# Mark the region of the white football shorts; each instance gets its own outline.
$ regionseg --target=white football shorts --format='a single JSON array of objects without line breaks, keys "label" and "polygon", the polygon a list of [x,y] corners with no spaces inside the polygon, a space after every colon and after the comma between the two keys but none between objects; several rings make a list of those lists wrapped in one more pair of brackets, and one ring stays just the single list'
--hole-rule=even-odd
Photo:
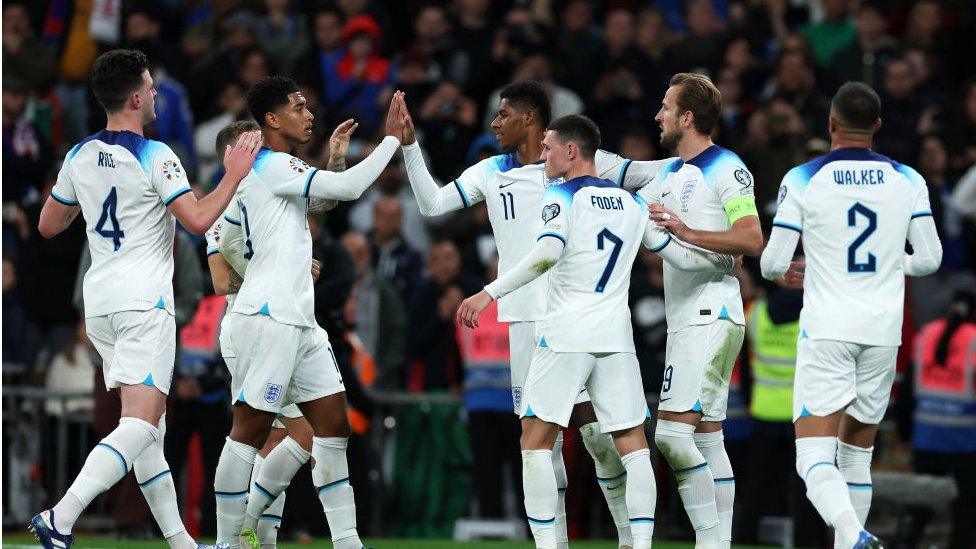
[{"label": "white football shorts", "polygon": [[[222,357],[231,375],[231,385],[232,405],[236,400],[235,395],[239,395],[242,387],[242,378],[236,374],[237,355],[230,335],[233,325],[231,312],[226,312],[221,322],[219,336],[220,349]],[[296,404],[292,403],[283,406],[276,416],[280,417],[295,418],[304,417]],[[285,428],[284,424],[276,418],[273,423],[273,428]]]},{"label": "white football shorts", "polygon": [[681,412],[698,411],[702,413],[702,421],[722,422],[726,417],[729,385],[734,365],[743,343],[744,327],[727,320],[717,320],[709,324],[687,326],[668,334],[666,349],[666,363],[662,386],[659,411]]},{"label": "white football shorts", "polygon": [[827,416],[841,410],[863,424],[878,424],[883,419],[889,400],[896,369],[897,346],[874,346],[831,340],[816,340],[805,338],[799,340],[794,386],[793,421],[809,415],[816,416]]},{"label": "white football shorts", "polygon": [[[536,331],[536,322],[532,321],[509,322],[509,337],[512,389],[512,394],[515,414],[521,417],[523,413],[522,404],[525,384],[531,364],[537,348],[539,340]],[[576,403],[590,402],[590,396],[584,388],[576,397]]]},{"label": "white football shorts", "polygon": [[326,332],[320,327],[304,328],[277,322],[269,316],[259,314],[249,315],[230,313],[232,325],[230,341],[238,357],[232,368],[233,390],[232,403],[241,401],[256,409],[277,413],[282,412],[288,404],[307,402],[344,391],[341,375]]},{"label": "white football shorts", "polygon": [[547,347],[537,347],[527,378],[524,395],[525,408],[519,417],[537,417],[545,421],[567,427],[579,393],[585,389],[589,394],[602,431],[608,433],[642,425],[646,418],[650,416],[645,399],[638,360],[634,353],[581,353],[555,352]]},{"label": "white football shorts", "polygon": [[88,336],[103,360],[103,374],[106,388],[110,389],[126,385],[137,385],[142,384],[155,387],[165,394],[169,392],[173,374],[176,348],[176,329],[174,316],[165,310],[156,308],[144,311],[123,311],[86,319],[86,329]]}]

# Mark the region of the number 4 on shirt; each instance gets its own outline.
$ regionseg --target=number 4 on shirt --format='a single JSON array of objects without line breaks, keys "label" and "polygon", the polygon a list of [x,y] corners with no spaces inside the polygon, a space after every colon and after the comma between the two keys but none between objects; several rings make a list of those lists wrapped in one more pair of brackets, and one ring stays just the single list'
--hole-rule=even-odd
[{"label": "number 4 on shirt", "polygon": [[[97,233],[105,238],[112,239],[114,247],[114,251],[118,251],[121,246],[121,241],[125,236],[121,228],[117,218],[117,210],[118,204],[117,189],[113,186],[104,202],[103,202],[101,215],[94,229]],[[106,222],[110,222],[111,226],[110,230],[105,229]]]}]

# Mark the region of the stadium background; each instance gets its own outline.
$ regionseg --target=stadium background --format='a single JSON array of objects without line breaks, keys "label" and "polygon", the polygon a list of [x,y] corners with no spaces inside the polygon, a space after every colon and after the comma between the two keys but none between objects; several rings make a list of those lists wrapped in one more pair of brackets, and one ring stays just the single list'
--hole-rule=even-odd
[{"label": "stadium background", "polygon": [[[554,117],[582,111],[600,124],[606,149],[632,159],[663,158],[654,117],[671,73],[689,70],[710,74],[724,95],[724,110],[716,141],[740,154],[755,175],[756,197],[767,234],[780,178],[790,167],[827,149],[826,121],[830,94],[844,80],[863,80],[882,94],[884,124],[874,143],[877,151],[914,166],[926,177],[945,256],[939,273],[909,282],[899,381],[878,445],[876,468],[909,471],[920,462],[911,447],[911,338],[922,325],[945,314],[954,288],[974,288],[976,201],[976,57],[972,46],[976,9],[972,1],[721,0],[491,0],[185,1],[53,0],[3,3],[3,529],[18,529],[63,490],[91,446],[115,424],[119,401],[102,390],[98,362],[84,338],[78,280],[87,262],[82,222],[49,242],[36,233],[37,219],[66,150],[105,121],[86,84],[92,61],[100,52],[117,47],[139,48],[150,57],[157,88],[157,118],[145,135],[166,142],[179,154],[197,193],[206,193],[222,174],[212,143],[221,126],[247,115],[243,92],[270,72],[292,75],[302,85],[316,118],[314,140],[299,153],[312,164],[324,165],[328,135],[347,116],[361,122],[349,152],[353,164],[381,138],[380,125],[391,90],[404,89],[433,173],[443,184],[497,147],[488,128],[501,86],[514,79],[540,79],[552,93]],[[458,302],[493,277],[494,249],[484,205],[439,219],[422,219],[397,158],[363,199],[311,220],[316,257],[325,263],[316,291],[316,313],[340,349],[350,399],[356,432],[349,452],[362,529],[369,537],[449,538],[458,518],[521,515],[518,472],[499,470],[517,462],[516,426],[505,391],[476,396],[465,388],[464,360],[450,320]],[[212,472],[229,423],[227,381],[213,335],[224,301],[213,296],[201,238],[178,232],[175,283],[181,346],[168,415],[167,458],[180,480],[181,508],[193,533],[213,535]],[[761,515],[792,514],[797,545],[823,545],[826,533],[805,503],[793,467],[788,425],[766,426],[749,416],[750,355],[744,347],[725,435],[738,480],[735,540],[755,543]],[[665,334],[660,260],[647,253],[635,263],[631,298],[638,351],[652,410],[660,387]],[[565,449],[570,478],[569,514],[574,537],[610,537],[613,531],[586,453],[571,431]],[[94,505],[84,524],[93,531],[137,539],[153,534],[148,511],[131,477]],[[325,524],[305,469],[290,489],[281,540],[322,536]],[[691,539],[669,470],[657,459],[659,539]],[[872,511],[883,532],[911,546],[928,511],[898,504],[897,499]],[[761,283],[750,260],[739,275],[745,300],[752,303],[774,290]],[[976,455],[959,458],[970,468],[956,475],[972,506]],[[945,540],[948,512],[937,509],[927,539]],[[764,540],[774,542],[782,523],[764,521]]]}]

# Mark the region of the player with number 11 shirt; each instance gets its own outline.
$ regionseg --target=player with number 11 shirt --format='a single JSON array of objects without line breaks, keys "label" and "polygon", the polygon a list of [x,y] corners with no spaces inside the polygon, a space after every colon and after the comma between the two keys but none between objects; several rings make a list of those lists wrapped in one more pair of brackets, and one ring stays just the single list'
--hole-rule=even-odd
[{"label": "player with number 11 shirt", "polygon": [[[545,88],[537,81],[520,81],[508,85],[501,91],[497,116],[491,124],[500,145],[509,152],[485,159],[468,168],[450,184],[440,187],[429,174],[420,148],[411,132],[403,138],[403,151],[409,180],[423,215],[437,216],[485,202],[499,256],[499,276],[509,271],[531,251],[543,221],[539,215],[540,200],[548,187],[562,181],[548,179],[541,161],[542,141],[550,119],[550,102]],[[519,416],[523,407],[523,389],[530,364],[538,342],[536,323],[544,318],[550,277],[546,274],[501,299],[498,305],[498,320],[509,323],[509,334],[514,412]],[[627,475],[609,436],[601,432],[587,393],[582,391],[573,414],[573,425],[579,426],[584,444],[594,460],[598,479],[616,525],[621,546],[631,546],[628,514],[623,495]],[[648,184],[666,161],[648,161],[634,162],[599,149],[594,158],[597,175],[632,190]],[[562,437],[560,432],[552,454],[557,476],[560,510],[556,517],[556,530],[561,544],[566,540],[565,515],[563,509],[567,481],[561,453]]]}]

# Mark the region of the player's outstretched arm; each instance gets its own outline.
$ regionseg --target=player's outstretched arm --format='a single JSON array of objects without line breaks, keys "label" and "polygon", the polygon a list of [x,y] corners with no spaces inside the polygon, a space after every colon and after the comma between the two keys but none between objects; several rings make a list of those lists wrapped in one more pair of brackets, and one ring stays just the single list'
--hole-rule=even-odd
[{"label": "player's outstretched arm", "polygon": [[[326,169],[333,172],[342,172],[346,170],[346,157],[352,135],[358,127],[358,123],[350,119],[337,126],[329,140],[329,157]],[[330,211],[339,205],[337,200],[315,198],[309,200],[308,211],[313,213]]]},{"label": "player's outstretched arm", "polygon": [[734,267],[735,263],[734,256],[716,253],[692,247],[671,236],[665,231],[649,223],[645,231],[643,242],[646,247],[657,254],[674,267],[683,271],[715,272],[730,273]]},{"label": "player's outstretched arm", "polygon": [[224,162],[226,172],[216,188],[206,196],[198,201],[192,193],[187,192],[169,204],[169,209],[184,227],[193,234],[202,234],[215,222],[228,206],[240,183],[250,171],[257,154],[263,142],[260,132],[244,132],[232,149],[229,145],[225,151]]},{"label": "player's outstretched arm", "polygon": [[562,239],[548,235],[542,235],[539,239],[533,249],[518,263],[511,269],[486,286],[481,292],[464,300],[458,310],[457,316],[458,322],[470,328],[474,328],[479,325],[478,318],[483,310],[494,300],[506,295],[531,282],[549,270],[557,263],[565,245]]},{"label": "player's outstretched arm", "polygon": [[761,256],[760,263],[762,277],[774,281],[781,279],[790,268],[793,256],[801,234],[795,230],[778,226],[774,226],[767,244]]},{"label": "player's outstretched arm", "polygon": [[911,276],[924,276],[934,273],[940,266],[943,253],[941,242],[938,235],[933,217],[928,215],[911,219],[908,234],[908,239],[913,249],[913,253],[904,255],[903,268],[906,275]]},{"label": "player's outstretched arm", "polygon": [[414,125],[404,100],[400,97],[401,103],[400,107],[404,125],[403,142],[402,148],[407,176],[422,215],[427,216],[436,216],[462,209],[466,206],[458,190],[449,186],[440,187],[430,174],[425,162],[422,151],[416,139]]},{"label": "player's outstretched arm", "polygon": [[618,184],[625,189],[630,191],[635,192],[652,183],[656,180],[662,168],[674,162],[674,157],[660,160],[638,161],[626,160],[617,177]]},{"label": "player's outstretched arm", "polygon": [[59,234],[68,228],[81,210],[79,205],[69,205],[61,202],[53,197],[49,197],[42,208],[38,225],[38,230],[43,237],[49,239]]}]

